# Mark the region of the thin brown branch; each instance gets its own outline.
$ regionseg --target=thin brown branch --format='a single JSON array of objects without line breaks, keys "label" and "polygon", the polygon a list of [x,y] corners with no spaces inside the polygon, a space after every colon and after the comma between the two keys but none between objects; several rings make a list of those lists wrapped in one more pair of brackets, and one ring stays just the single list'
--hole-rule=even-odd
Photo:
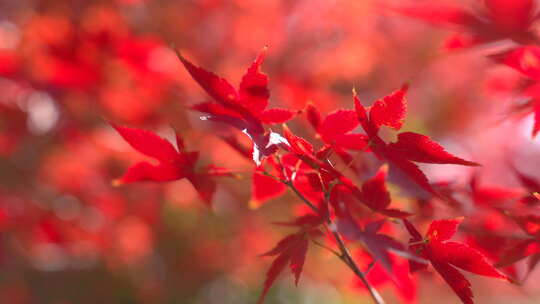
[{"label": "thin brown branch", "polygon": [[333,230],[331,226],[330,229],[338,245],[343,256],[349,263],[346,263],[349,267],[362,282],[368,290],[375,303],[380,304],[384,304],[385,302],[381,295],[379,293],[368,281],[365,275],[359,268],[354,261],[345,245],[343,240],[337,231]]},{"label": "thin brown branch", "polygon": [[311,241],[316,245],[329,251],[335,255],[339,258],[342,259],[342,255],[338,252],[331,248],[313,239]]},{"label": "thin brown branch", "polygon": [[[339,233],[337,232],[337,228],[330,218],[328,218],[326,224],[327,228],[332,234],[338,245],[339,250],[339,254],[333,250],[336,254],[353,272],[362,282],[366,286],[375,304],[385,304],[384,300],[379,293],[368,281],[364,273],[361,271],[352,257],[343,240]],[[299,191],[293,184],[291,181],[281,181],[286,185],[311,209],[318,214],[318,208],[301,193]]]}]

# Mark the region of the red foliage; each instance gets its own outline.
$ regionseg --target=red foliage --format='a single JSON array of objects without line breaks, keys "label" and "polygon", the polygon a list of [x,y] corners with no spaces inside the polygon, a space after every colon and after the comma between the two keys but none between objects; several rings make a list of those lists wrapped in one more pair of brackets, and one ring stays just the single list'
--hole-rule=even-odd
[{"label": "red foliage", "polygon": [[[170,302],[235,303],[271,301],[278,277],[289,268],[299,289],[293,291],[301,301],[322,296],[325,285],[342,292],[351,280],[377,304],[392,296],[384,285],[391,282],[400,301],[415,303],[420,285],[435,285],[428,275],[438,274],[464,303],[473,303],[472,285],[460,270],[512,283],[519,282],[525,291],[539,281],[534,271],[540,260],[540,183],[537,134],[540,130],[540,72],[539,7],[534,0],[434,1],[263,1],[18,1],[0,4],[0,254],[0,300],[11,303],[31,303],[45,299],[51,303],[114,302],[161,303]],[[260,292],[261,269],[251,261],[256,256],[272,257]],[[478,298],[489,303],[512,291],[503,287]],[[79,288],[80,282],[87,282],[92,299],[65,290]],[[478,290],[492,288],[492,279],[473,283]],[[163,129],[175,130],[172,141],[157,135]],[[452,32],[450,36],[426,26],[426,22]],[[435,46],[441,42],[454,52],[442,52]],[[414,227],[430,226],[424,236]],[[406,82],[397,91],[381,94]],[[284,236],[280,229],[296,229]],[[310,289],[315,295],[302,297]],[[289,217],[292,221],[274,222]]]},{"label": "red foliage", "polygon": [[[469,282],[455,267],[480,275],[508,280],[506,276],[489,264],[484,256],[479,252],[465,244],[456,242],[448,241],[455,234],[462,219],[456,219],[452,220],[439,220],[431,222],[425,240],[408,220],[404,220],[405,225],[411,236],[409,243],[410,250],[423,258],[429,260],[434,269],[437,271],[456,293],[463,303],[473,303],[472,297],[473,297]],[[414,262],[411,267],[414,272],[426,266]]]}]

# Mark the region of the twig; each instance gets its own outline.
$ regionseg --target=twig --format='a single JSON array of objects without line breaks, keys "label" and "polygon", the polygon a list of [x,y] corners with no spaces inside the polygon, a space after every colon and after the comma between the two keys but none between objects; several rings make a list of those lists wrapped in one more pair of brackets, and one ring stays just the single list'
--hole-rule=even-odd
[{"label": "twig", "polygon": [[[327,229],[331,232],[338,245],[339,253],[333,250],[330,250],[333,252],[347,265],[362,282],[368,290],[373,300],[377,304],[385,304],[384,300],[379,293],[368,281],[365,275],[359,268],[354,260],[351,255],[339,233],[337,231],[335,225],[329,217],[326,221],[326,225]],[[301,193],[299,191],[290,180],[281,181],[281,182],[288,186],[308,207],[318,214],[319,211],[318,208]],[[282,168],[283,171],[284,169],[278,156],[277,158]],[[327,194],[324,198],[328,199]]]},{"label": "twig", "polygon": [[380,304],[384,304],[385,302],[384,300],[378,292],[368,281],[364,274],[358,267],[355,262],[352,258],[341,237],[337,231],[330,229],[333,235],[337,242],[344,259],[349,262],[345,262],[349,267],[353,271],[366,287],[368,290],[375,303]]},{"label": "twig", "polygon": [[342,257],[342,255],[338,252],[331,248],[313,239],[311,241],[316,245],[329,251],[341,259]]}]

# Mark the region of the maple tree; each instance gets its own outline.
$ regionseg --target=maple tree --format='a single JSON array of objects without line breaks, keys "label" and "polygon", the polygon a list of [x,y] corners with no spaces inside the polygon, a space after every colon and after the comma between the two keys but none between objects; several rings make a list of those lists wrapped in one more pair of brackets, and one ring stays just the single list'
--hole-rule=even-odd
[{"label": "maple tree", "polygon": [[[540,176],[536,170],[540,124],[540,74],[539,5],[535,0],[361,1],[191,1],[118,0],[106,2],[24,0],[17,4],[0,4],[0,194],[0,268],[6,275],[0,279],[0,299],[10,303],[120,303],[340,303],[345,302],[404,303],[433,302],[434,296],[457,302],[538,301],[536,285],[540,254]],[[75,292],[82,281],[89,290],[88,296]],[[467,273],[486,277],[472,282]]]}]

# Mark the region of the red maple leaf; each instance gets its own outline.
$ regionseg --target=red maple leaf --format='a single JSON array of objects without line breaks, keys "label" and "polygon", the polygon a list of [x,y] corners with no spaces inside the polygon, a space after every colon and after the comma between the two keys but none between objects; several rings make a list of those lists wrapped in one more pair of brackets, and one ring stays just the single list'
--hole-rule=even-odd
[{"label": "red maple leaf", "polygon": [[[470,283],[455,267],[480,275],[502,279],[508,281],[509,279],[490,264],[487,260],[485,256],[475,249],[463,243],[454,242],[449,240],[456,232],[459,225],[463,219],[459,218],[448,220],[437,220],[432,222],[424,239],[412,224],[408,220],[404,219],[404,223],[411,237],[409,244],[409,248],[412,252],[429,261],[433,267],[456,293],[463,303],[468,304],[473,304],[473,295]],[[415,262],[411,262],[411,271],[415,271],[426,267],[427,266]]]},{"label": "red maple leaf", "polygon": [[522,192],[523,191],[507,187],[495,186],[490,186],[480,185],[479,178],[476,174],[472,176],[469,182],[470,190],[471,190],[470,194],[471,198],[476,206],[499,208],[508,204],[509,203],[516,201],[522,197]]},{"label": "red maple leaf", "polygon": [[335,200],[337,192],[344,192],[343,195],[351,195],[372,210],[391,217],[404,217],[411,214],[395,209],[387,208],[390,204],[390,196],[385,185],[386,169],[384,169],[372,179],[366,181],[361,189],[355,185],[350,179],[334,168],[327,158],[327,154],[325,148],[315,154],[313,147],[309,142],[302,138],[293,134],[288,127],[284,124],[284,136],[290,145],[289,150],[310,167],[319,173],[324,184],[322,189],[330,189],[330,184],[332,181],[344,185],[345,189],[341,187],[333,188],[334,196],[331,200],[340,214],[344,211],[339,205]]},{"label": "red maple leaf", "polygon": [[386,6],[391,10],[410,17],[415,18],[440,26],[445,26],[457,29],[459,33],[450,39],[453,46],[468,46],[479,43],[485,43],[497,40],[510,39],[520,43],[526,43],[537,42],[539,38],[535,35],[532,25],[539,18],[535,11],[535,0],[486,0],[480,2],[485,5],[467,8],[448,1],[444,1],[436,3],[408,4],[396,6]]},{"label": "red maple leaf", "polygon": [[251,208],[257,208],[265,202],[271,199],[281,196],[286,190],[286,185],[272,176],[269,176],[263,173],[263,169],[261,167],[257,167],[252,176],[252,196],[249,204]]},{"label": "red maple leaf", "polygon": [[294,134],[285,123],[283,126],[283,135],[289,145],[286,149],[292,153],[304,163],[321,174],[321,176],[326,176],[330,180],[339,179],[343,175],[333,167],[327,160],[328,155],[328,151],[325,146],[320,150],[316,152],[312,144],[303,138]]},{"label": "red maple leaf", "polygon": [[[408,262],[404,260],[400,261],[395,257],[391,255],[392,269],[392,273],[389,273],[380,263],[372,264],[373,259],[365,252],[361,250],[356,250],[355,259],[358,264],[365,264],[363,268],[367,268],[368,272],[366,270],[366,279],[370,282],[371,286],[378,289],[389,283],[393,284],[401,303],[417,303],[417,296],[418,288],[416,278],[410,275]],[[360,279],[355,279],[355,286],[356,286],[367,291],[365,286]]]},{"label": "red maple leaf", "polygon": [[[268,200],[281,196],[286,190],[286,186],[283,182],[291,180],[296,188],[304,195],[309,198],[314,197],[311,193],[320,191],[313,186],[312,170],[301,162],[293,153],[288,153],[281,156],[279,163],[274,155],[265,159],[263,163],[256,167],[252,175],[252,193],[249,205],[252,208],[257,208],[264,204]],[[246,149],[233,137],[227,137],[223,139],[234,149],[247,159],[251,159],[251,153]]]},{"label": "red maple leaf", "polygon": [[196,171],[195,165],[199,156],[199,152],[188,152],[184,150],[184,142],[177,133],[176,138],[178,150],[168,141],[149,131],[138,129],[112,125],[115,129],[129,145],[139,152],[147,156],[156,160],[158,164],[153,164],[146,161],[142,161],[132,165],[122,177],[113,181],[114,185],[119,185],[129,183],[143,181],[151,181],[162,182],[178,180],[184,178],[188,179],[206,203],[210,204],[216,188],[216,183],[211,177],[227,175],[231,175],[226,169],[218,168],[211,165]]},{"label": "red maple leaf", "polygon": [[268,76],[260,71],[260,67],[264,59],[266,47],[246,71],[237,90],[225,79],[220,77],[193,64],[181,55],[177,54],[184,66],[195,81],[211,96],[214,101],[197,104],[192,108],[209,115],[202,118],[228,124],[240,130],[250,137],[253,142],[253,159],[258,165],[264,157],[273,154],[277,149],[277,145],[284,142],[282,137],[276,133],[266,131],[263,124],[272,124],[283,123],[291,119],[298,112],[287,109],[279,108],[267,109],[270,93],[267,87],[268,83]]},{"label": "red maple leaf", "polygon": [[347,150],[362,150],[366,148],[368,139],[365,134],[351,133],[358,125],[359,123],[354,110],[337,110],[329,114],[323,119],[317,108],[310,102],[305,109],[308,120],[317,133],[317,136],[343,160],[343,162],[352,168],[356,171],[359,171],[353,163],[354,159]]},{"label": "red maple leaf", "polygon": [[522,93],[528,100],[528,101],[515,107],[515,110],[526,113],[533,113],[534,117],[534,123],[532,133],[532,137],[534,138],[540,130],[540,47],[533,45],[524,45],[505,52],[491,56],[495,61],[506,65],[521,73],[531,81],[524,89]]},{"label": "red maple leaf", "polygon": [[382,166],[378,171],[375,176],[371,178],[364,182],[361,189],[362,191],[362,201],[372,209],[380,213],[390,217],[405,217],[412,214],[396,209],[390,209],[389,206],[391,202],[390,194],[386,187],[386,176],[388,171],[387,166]]},{"label": "red maple leaf", "polygon": [[525,258],[529,257],[528,273],[530,273],[535,267],[540,259],[540,216],[531,214],[531,215],[510,216],[527,235],[528,236],[514,243],[506,253],[500,259],[497,264],[498,266],[503,267],[510,265]]},{"label": "red maple leaf", "polygon": [[349,133],[357,127],[359,123],[356,114],[354,110],[337,110],[329,114],[323,119],[315,106],[310,102],[305,109],[310,123],[315,129],[323,142],[331,146],[335,149],[360,150],[364,149],[367,143],[367,137],[363,134]]},{"label": "red maple leaf", "polygon": [[376,101],[368,110],[361,103],[355,92],[354,95],[354,100],[357,116],[363,129],[368,135],[370,148],[378,157],[387,161],[396,168],[402,171],[411,179],[427,191],[435,194],[435,192],[424,174],[413,162],[444,164],[454,164],[470,166],[477,166],[478,164],[473,162],[467,161],[457,157],[445,151],[443,147],[426,136],[411,132],[407,132],[399,133],[397,142],[388,144],[384,142],[378,134],[379,130],[381,126],[386,126],[397,130],[401,129],[406,113],[406,100],[405,96],[408,89],[407,84],[400,89],[387,96],[382,99]]},{"label": "red maple leaf", "polygon": [[530,206],[538,205],[540,202],[539,196],[540,188],[540,183],[534,178],[528,175],[523,173],[510,163],[510,167],[516,176],[518,180],[526,192],[524,196],[519,200],[523,203]]},{"label": "red maple leaf", "polygon": [[326,219],[328,215],[328,211],[326,207],[319,207],[318,214],[308,214],[300,217],[289,223],[279,223],[284,225],[301,227],[299,232],[289,235],[284,238],[271,250],[261,255],[264,256],[277,256],[267,272],[263,290],[258,301],[259,304],[263,303],[269,290],[280,273],[285,269],[288,264],[295,277],[295,283],[297,286],[302,273],[310,237],[320,236],[322,233],[318,228]]},{"label": "red maple leaf", "polygon": [[339,219],[338,224],[338,231],[349,240],[356,240],[362,242],[375,261],[381,264],[387,273],[393,278],[393,263],[390,253],[392,253],[415,261],[419,263],[427,263],[427,262],[406,251],[403,245],[389,236],[379,232],[386,221],[382,220],[376,221],[366,224],[363,230],[358,223],[350,217]]}]

